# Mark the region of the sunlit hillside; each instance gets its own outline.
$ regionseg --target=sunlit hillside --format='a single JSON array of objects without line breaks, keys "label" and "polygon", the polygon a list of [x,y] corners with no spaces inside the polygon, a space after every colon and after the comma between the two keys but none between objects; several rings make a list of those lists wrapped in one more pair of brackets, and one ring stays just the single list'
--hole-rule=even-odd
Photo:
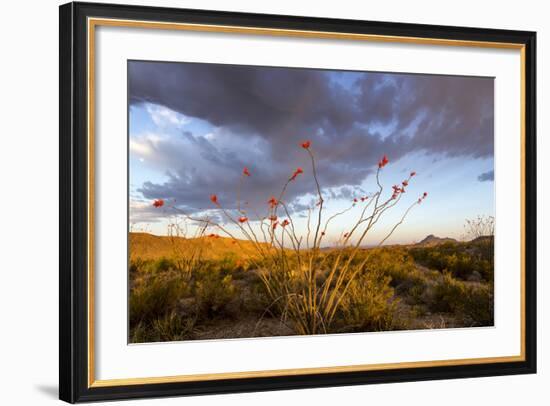
[{"label": "sunlit hillside", "polygon": [[244,259],[256,254],[251,241],[239,240],[238,241],[216,235],[193,238],[159,236],[147,233],[129,233],[129,249],[131,261],[136,259],[147,260],[176,257],[192,251],[201,250],[201,258],[207,260],[215,260],[225,258],[229,256]]}]

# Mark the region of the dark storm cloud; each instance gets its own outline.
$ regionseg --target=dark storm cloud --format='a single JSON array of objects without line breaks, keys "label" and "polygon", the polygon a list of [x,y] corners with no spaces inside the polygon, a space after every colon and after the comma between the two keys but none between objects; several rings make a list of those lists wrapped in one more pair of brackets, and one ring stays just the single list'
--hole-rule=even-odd
[{"label": "dark storm cloud", "polygon": [[[202,209],[210,193],[218,193],[222,199],[235,201],[235,188],[243,166],[249,166],[254,175],[246,180],[246,186],[258,196],[270,196],[298,165],[309,171],[307,156],[296,145],[304,137],[312,140],[317,158],[320,181],[326,187],[357,186],[373,169],[380,156],[385,153],[394,161],[409,153],[418,152],[451,156],[490,157],[493,153],[493,79],[486,78],[368,73],[347,75],[354,80],[345,80],[346,73],[333,74],[323,70],[275,68],[206,64],[129,62],[130,101],[132,105],[151,103],[160,105],[190,117],[201,119],[222,130],[226,136],[234,141],[233,147],[221,147],[201,137],[186,133],[184,145],[159,144],[157,152],[166,161],[175,163],[170,170],[168,181],[162,184],[146,182],[140,190],[146,198],[174,197],[194,210]],[[304,177],[304,182],[294,182],[288,192],[289,202],[315,189],[311,177]],[[181,157],[182,148],[192,152],[187,161]]]},{"label": "dark storm cloud", "polygon": [[[167,180],[162,183],[145,182],[138,190],[147,199],[163,198],[176,200],[177,204],[190,213],[202,212],[214,207],[210,200],[211,194],[216,194],[220,202],[225,208],[234,209],[240,191],[241,204],[242,208],[267,207],[267,200],[273,195],[277,198],[284,184],[299,165],[305,173],[288,185],[285,198],[291,211],[300,211],[306,208],[303,202],[297,201],[298,197],[315,190],[315,186],[308,163],[308,156],[302,151],[301,158],[291,162],[287,161],[282,164],[252,149],[241,155],[217,146],[204,138],[187,135],[184,141],[168,141],[158,144],[155,152],[171,170],[166,173]],[[242,173],[244,166],[251,172],[251,177],[243,177]],[[242,145],[242,141],[232,137],[238,145]],[[330,176],[323,178],[328,180]]]},{"label": "dark storm cloud", "polygon": [[494,181],[494,170],[492,170],[481,174],[478,176],[478,180],[481,182],[490,181]]}]

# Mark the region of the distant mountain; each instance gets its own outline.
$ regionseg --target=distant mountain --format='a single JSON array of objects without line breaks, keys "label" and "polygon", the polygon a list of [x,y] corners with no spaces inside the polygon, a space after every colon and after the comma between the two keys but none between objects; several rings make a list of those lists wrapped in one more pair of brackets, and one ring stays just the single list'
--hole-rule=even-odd
[{"label": "distant mountain", "polygon": [[442,238],[436,236],[432,234],[430,234],[421,241],[414,245],[421,246],[432,246],[442,244],[448,242],[452,242],[456,244],[457,240],[448,237]]}]

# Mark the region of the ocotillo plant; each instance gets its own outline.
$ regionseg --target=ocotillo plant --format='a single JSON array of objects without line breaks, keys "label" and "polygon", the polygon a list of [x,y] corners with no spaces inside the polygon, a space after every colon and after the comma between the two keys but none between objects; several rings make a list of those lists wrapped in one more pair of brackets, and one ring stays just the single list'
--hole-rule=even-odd
[{"label": "ocotillo plant", "polygon": [[[187,219],[199,224],[203,232],[210,227],[215,228],[232,239],[237,246],[242,242],[229,230],[228,224],[233,225],[254,248],[258,256],[251,260],[257,269],[272,303],[265,311],[277,314],[299,334],[313,334],[329,332],[337,314],[343,305],[353,283],[359,275],[367,269],[370,253],[359,255],[363,251],[362,245],[373,228],[387,212],[399,203],[416,173],[412,172],[398,185],[393,185],[389,196],[384,197],[384,187],[380,181],[380,174],[389,162],[386,154],[379,160],[375,176],[377,189],[373,194],[354,198],[349,207],[326,218],[325,200],[318,176],[315,156],[310,140],[299,144],[309,157],[311,172],[315,186],[316,203],[308,209],[306,236],[299,235],[289,206],[285,199],[288,186],[305,174],[300,166],[292,172],[278,193],[266,199],[266,212],[264,216],[253,215],[241,205],[241,183],[253,175],[247,167],[243,168],[237,189],[236,211],[226,208],[215,193],[210,196],[210,200],[218,214],[224,218],[223,222],[194,217],[175,207],[174,208]],[[335,219],[358,207],[362,207],[357,218],[338,241],[336,254],[322,253],[322,243]],[[377,244],[382,245],[404,221],[413,207],[421,203],[428,196],[425,192],[405,209],[400,219]]]}]

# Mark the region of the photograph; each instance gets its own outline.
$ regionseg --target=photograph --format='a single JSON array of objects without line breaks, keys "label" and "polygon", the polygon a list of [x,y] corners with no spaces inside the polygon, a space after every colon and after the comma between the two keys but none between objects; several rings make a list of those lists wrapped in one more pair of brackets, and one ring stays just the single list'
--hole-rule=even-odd
[{"label": "photograph", "polygon": [[130,344],[194,340],[210,340],[305,335],[365,333],[430,329],[494,327],[494,232],[495,228],[494,111],[494,77],[323,69],[141,60],[128,60],[127,64],[128,106],[128,340]]}]

